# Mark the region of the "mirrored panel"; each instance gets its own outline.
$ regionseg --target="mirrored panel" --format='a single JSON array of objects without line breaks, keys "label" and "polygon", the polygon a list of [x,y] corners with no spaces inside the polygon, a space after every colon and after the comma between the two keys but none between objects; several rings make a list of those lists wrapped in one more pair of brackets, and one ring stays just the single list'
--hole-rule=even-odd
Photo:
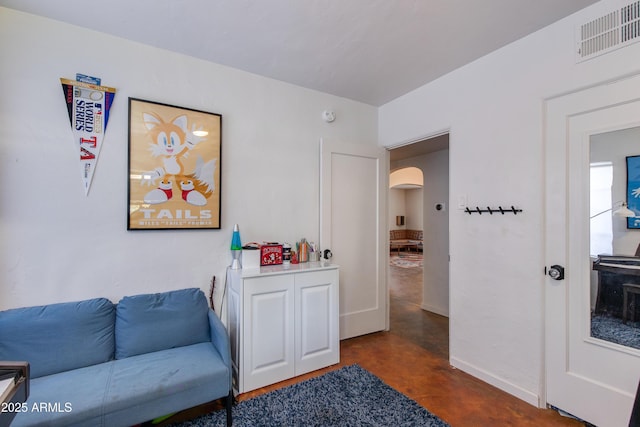
[{"label": "mirrored panel", "polygon": [[591,269],[591,336],[600,339],[640,350],[640,127],[624,129],[590,136],[590,211],[589,216]]}]

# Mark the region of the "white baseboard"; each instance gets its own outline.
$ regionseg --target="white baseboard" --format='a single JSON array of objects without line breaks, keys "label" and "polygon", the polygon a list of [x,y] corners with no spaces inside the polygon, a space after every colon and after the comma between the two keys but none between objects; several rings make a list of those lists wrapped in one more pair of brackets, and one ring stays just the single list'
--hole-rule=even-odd
[{"label": "white baseboard", "polygon": [[421,306],[422,309],[442,316],[449,317],[449,313],[448,308],[444,308],[423,304]]},{"label": "white baseboard", "polygon": [[539,398],[537,394],[513,384],[482,369],[476,367],[461,360],[451,356],[450,361],[452,366],[465,372],[483,381],[508,393],[534,406],[539,407]]}]

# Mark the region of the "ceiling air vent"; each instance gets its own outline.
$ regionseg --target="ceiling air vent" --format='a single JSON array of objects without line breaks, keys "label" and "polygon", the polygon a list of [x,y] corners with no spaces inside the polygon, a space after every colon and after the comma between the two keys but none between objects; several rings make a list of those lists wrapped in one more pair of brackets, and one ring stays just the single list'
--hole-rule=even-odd
[{"label": "ceiling air vent", "polygon": [[578,29],[577,63],[603,54],[636,42],[640,40],[640,0],[630,4],[582,25]]}]

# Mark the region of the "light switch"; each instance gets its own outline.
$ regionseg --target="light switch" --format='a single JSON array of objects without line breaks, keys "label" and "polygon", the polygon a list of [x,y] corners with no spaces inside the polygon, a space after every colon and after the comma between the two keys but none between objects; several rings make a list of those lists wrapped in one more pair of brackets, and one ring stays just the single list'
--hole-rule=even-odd
[{"label": "light switch", "polygon": [[459,195],[458,197],[458,201],[457,206],[459,210],[464,210],[467,206],[467,196],[465,195]]}]

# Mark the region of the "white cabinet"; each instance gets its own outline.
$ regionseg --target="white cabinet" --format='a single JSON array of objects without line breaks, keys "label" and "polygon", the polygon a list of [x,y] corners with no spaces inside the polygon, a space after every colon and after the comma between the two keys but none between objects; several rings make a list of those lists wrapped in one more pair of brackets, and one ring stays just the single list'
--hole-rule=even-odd
[{"label": "white cabinet", "polygon": [[339,363],[339,322],[338,269],[336,265],[318,263],[292,264],[286,268],[282,265],[240,270],[228,270],[228,324],[231,341],[234,387],[239,394],[334,364]]}]

